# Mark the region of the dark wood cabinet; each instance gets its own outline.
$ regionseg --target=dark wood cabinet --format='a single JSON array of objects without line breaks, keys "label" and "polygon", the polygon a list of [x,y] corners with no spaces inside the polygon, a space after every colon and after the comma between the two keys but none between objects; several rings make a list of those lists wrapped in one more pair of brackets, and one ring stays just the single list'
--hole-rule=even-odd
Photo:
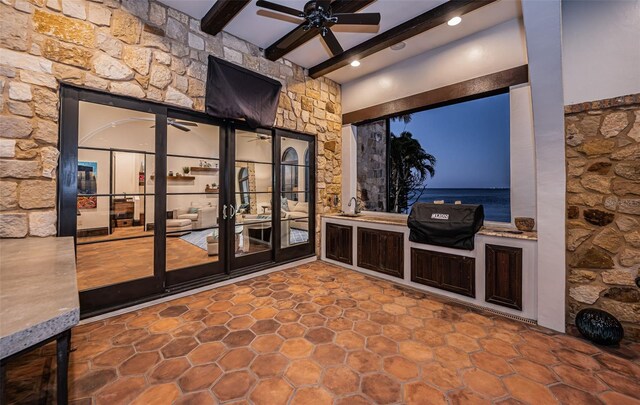
[{"label": "dark wood cabinet", "polygon": [[513,309],[522,310],[522,249],[518,248],[487,244],[485,248],[485,301]]},{"label": "dark wood cabinet", "polygon": [[418,283],[475,298],[475,258],[468,257],[412,248],[411,251],[411,280]]},{"label": "dark wood cabinet", "polygon": [[353,228],[349,226],[328,223],[326,224],[325,247],[325,254],[326,258],[351,265],[353,264],[353,239],[352,234]]},{"label": "dark wood cabinet", "polygon": [[404,278],[404,235],[403,233],[358,227],[357,232],[357,266],[378,272],[400,278]]}]

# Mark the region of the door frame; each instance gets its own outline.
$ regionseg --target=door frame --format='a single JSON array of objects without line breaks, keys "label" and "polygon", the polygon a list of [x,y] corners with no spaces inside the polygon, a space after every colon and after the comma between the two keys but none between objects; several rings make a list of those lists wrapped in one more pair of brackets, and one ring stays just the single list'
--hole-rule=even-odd
[{"label": "door frame", "polygon": [[[59,129],[60,161],[58,180],[58,236],[72,236],[77,244],[77,180],[79,103],[82,101],[154,114],[156,127],[154,155],[156,172],[166,172],[166,125],[167,121],[166,106],[125,97],[95,91],[79,87],[61,84],[60,89],[61,100]],[[96,313],[105,308],[117,308],[127,306],[141,299],[163,292],[165,283],[165,248],[164,237],[166,200],[155,197],[166,194],[166,180],[161,175],[155,185],[154,196],[154,230],[153,275],[151,276],[79,292],[80,305],[83,313]]]},{"label": "door frame", "polygon": [[[282,189],[281,162],[282,155],[281,146],[282,137],[292,138],[304,141],[309,143],[309,202],[309,221],[308,242],[283,248],[280,244],[279,237],[275,255],[276,262],[286,261],[314,255],[316,246],[316,195],[317,191],[316,176],[317,143],[315,136],[275,128],[275,138],[276,144],[274,148],[275,159],[276,181],[274,185],[274,191],[277,190],[277,201],[280,201]],[[273,210],[275,218],[281,218],[281,205],[277,203]],[[277,225],[278,235],[280,235],[280,225],[281,221],[276,221]]]},{"label": "door frame", "polygon": [[[276,241],[280,241],[275,237],[279,234],[279,225],[275,219],[272,206],[271,231],[271,249],[267,251],[241,256],[236,256],[235,250],[235,215],[223,221],[227,223],[227,231],[226,235],[227,239],[234,242],[227,243],[228,274],[246,274],[247,270],[258,266],[262,266],[274,263],[275,259]],[[226,190],[227,196],[225,203],[228,207],[232,205],[237,209],[236,205],[236,176],[235,176],[237,160],[236,159],[236,132],[240,130],[270,136],[272,139],[272,154],[271,158],[272,170],[272,201],[276,201],[275,199],[276,191],[274,182],[276,177],[276,168],[275,151],[276,137],[273,129],[261,128],[250,128],[247,123],[235,121],[229,127],[228,147],[227,152],[228,164],[226,172],[228,182]]]},{"label": "door frame", "polygon": [[[79,101],[81,101],[154,114],[156,128],[154,158],[156,173],[167,173],[167,121],[169,117],[219,126],[220,193],[218,202],[219,232],[226,240],[221,243],[219,261],[168,272],[166,270],[166,212],[167,180],[165,176],[156,176],[154,195],[154,235],[148,237],[154,240],[154,263],[152,276],[79,292],[82,318],[93,316],[138,304],[191,289],[230,279],[309,257],[315,256],[316,226],[316,173],[317,144],[315,136],[274,128],[251,129],[245,122],[215,118],[204,113],[150,101],[115,94],[66,83],[60,83],[59,144],[60,154],[57,189],[58,231],[56,236],[72,236],[77,243],[77,182]],[[236,129],[265,134],[272,137],[273,190],[271,195],[272,201],[279,201],[281,193],[280,165],[281,159],[280,149],[282,136],[310,141],[310,196],[309,243],[282,248],[280,244],[281,221],[277,220],[281,215],[281,204],[272,204],[272,248],[266,252],[235,258],[233,221],[224,220],[223,206],[235,201],[235,137]]]},{"label": "door frame", "polygon": [[[219,249],[218,261],[206,263],[169,271],[165,270],[165,289],[171,289],[186,283],[191,283],[198,280],[212,277],[226,273],[226,248]],[[227,158],[224,152],[226,145],[228,136],[228,125],[223,121],[207,115],[203,113],[182,111],[173,107],[168,107],[168,118],[174,118],[180,120],[191,121],[209,125],[216,125],[219,129],[218,149],[220,174],[224,171]],[[218,195],[218,218],[222,219],[222,205],[226,198],[225,193],[227,186],[224,176],[219,175],[219,190],[221,190]],[[220,236],[226,236],[227,221],[219,221],[218,226],[218,232]],[[220,238],[220,245],[227,246],[226,238]],[[163,229],[166,244],[166,222]],[[167,151],[165,150],[165,161],[168,161]],[[165,191],[165,205],[167,195]]]}]

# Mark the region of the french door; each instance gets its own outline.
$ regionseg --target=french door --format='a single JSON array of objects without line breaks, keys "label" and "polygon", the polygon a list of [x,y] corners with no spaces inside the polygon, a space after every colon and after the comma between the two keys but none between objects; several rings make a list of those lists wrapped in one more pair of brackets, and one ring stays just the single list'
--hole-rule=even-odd
[{"label": "french door", "polygon": [[73,236],[76,241],[77,266],[82,314],[86,316],[126,306],[178,291],[226,279],[313,254],[315,243],[315,162],[315,143],[313,137],[269,129],[251,129],[240,124],[218,120],[205,115],[148,102],[63,85],[61,89],[61,148],[59,190],[59,236]]}]

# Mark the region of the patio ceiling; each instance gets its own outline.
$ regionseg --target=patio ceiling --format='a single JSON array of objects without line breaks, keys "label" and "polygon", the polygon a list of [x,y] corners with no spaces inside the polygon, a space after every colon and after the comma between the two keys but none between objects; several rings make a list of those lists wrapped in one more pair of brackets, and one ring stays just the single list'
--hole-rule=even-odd
[{"label": "patio ceiling", "polygon": [[[404,41],[406,45],[403,49],[395,51],[387,48],[361,59],[361,65],[356,68],[347,65],[326,74],[327,77],[339,83],[347,82],[429,50],[483,30],[511,19],[521,17],[520,0],[500,0],[465,14],[462,23],[454,27],[443,24],[415,36]],[[364,26],[333,27],[335,34],[344,49],[348,50],[417,16],[444,4],[446,0],[376,0],[359,11],[364,12],[380,12],[382,17],[380,24],[376,29]],[[255,1],[251,1],[239,11],[224,28],[226,32],[255,44],[266,49],[296,27],[295,19],[267,11],[256,6]],[[289,53],[285,57],[295,63],[306,68],[311,68],[329,59],[330,54],[319,37],[315,37]],[[211,0],[160,0],[165,4],[186,13],[195,18],[202,19],[215,3]],[[278,3],[299,9],[304,2],[300,0],[278,0]]]}]

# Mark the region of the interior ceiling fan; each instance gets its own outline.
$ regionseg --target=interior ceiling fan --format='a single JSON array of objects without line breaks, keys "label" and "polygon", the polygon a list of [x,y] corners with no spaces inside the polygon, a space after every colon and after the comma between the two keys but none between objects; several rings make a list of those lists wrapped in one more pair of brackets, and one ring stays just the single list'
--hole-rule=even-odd
[{"label": "interior ceiling fan", "polygon": [[[176,128],[182,131],[189,132],[192,130],[188,127],[197,127],[198,125],[197,123],[185,121],[178,121],[174,119],[170,118],[167,118],[167,124]],[[153,128],[156,126],[154,125],[153,125],[149,128]]]},{"label": "interior ceiling fan", "polygon": [[[330,27],[334,25],[378,25],[381,17],[379,13],[332,13],[331,0],[313,0],[306,3],[302,12],[293,8],[264,0],[257,0],[256,5],[270,10],[290,15],[304,19],[303,28],[305,31],[314,30],[320,33],[322,39],[334,56],[339,54],[344,51]],[[289,34],[288,39],[279,44],[279,47],[284,48],[288,47],[295,40],[295,36]]]},{"label": "interior ceiling fan", "polygon": [[267,135],[263,134],[255,133],[257,134],[253,134],[241,135],[245,138],[253,138],[249,140],[246,142],[253,142],[262,141],[271,142],[271,137]]}]

